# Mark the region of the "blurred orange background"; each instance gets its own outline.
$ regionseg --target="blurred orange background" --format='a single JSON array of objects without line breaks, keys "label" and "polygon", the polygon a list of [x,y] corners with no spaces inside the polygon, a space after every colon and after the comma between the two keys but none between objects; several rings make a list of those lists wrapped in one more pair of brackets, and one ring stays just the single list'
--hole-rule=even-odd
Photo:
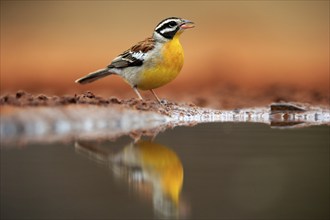
[{"label": "blurred orange background", "polygon": [[[180,38],[185,51],[185,64],[181,73],[173,82],[157,90],[158,96],[174,100],[191,100],[203,104],[203,98],[210,98],[227,105],[222,101],[241,103],[243,98],[248,104],[257,98],[265,102],[282,100],[329,104],[329,1],[171,1],[167,2],[149,1],[1,1],[1,95],[22,89],[32,93],[42,93],[59,95],[77,93],[88,90],[100,95],[115,96],[122,98],[135,97],[134,93],[125,82],[118,77],[112,76],[88,85],[78,85],[74,83],[75,79],[95,70],[105,67],[113,58],[139,41],[151,35],[154,27],[165,17],[176,16],[194,21],[197,27],[187,31]],[[150,93],[141,93],[149,98]],[[231,95],[237,99],[230,100]]]}]

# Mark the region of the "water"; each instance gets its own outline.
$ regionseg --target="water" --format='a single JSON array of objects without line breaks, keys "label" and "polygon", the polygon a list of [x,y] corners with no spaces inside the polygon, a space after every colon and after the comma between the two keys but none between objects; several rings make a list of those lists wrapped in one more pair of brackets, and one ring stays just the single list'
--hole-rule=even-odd
[{"label": "water", "polygon": [[268,125],[255,123],[206,123],[190,127],[177,127],[159,134],[155,138],[144,137],[134,143],[132,137],[125,136],[115,140],[100,139],[96,140],[74,140],[51,143],[21,143],[1,145],[1,219],[157,219],[161,218],[174,219],[329,219],[329,126],[318,126],[295,129],[272,129]]}]

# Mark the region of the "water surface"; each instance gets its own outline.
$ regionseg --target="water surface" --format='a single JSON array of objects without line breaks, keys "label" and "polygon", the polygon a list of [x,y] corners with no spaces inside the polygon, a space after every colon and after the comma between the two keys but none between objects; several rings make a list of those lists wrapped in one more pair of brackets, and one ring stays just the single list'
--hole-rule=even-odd
[{"label": "water surface", "polygon": [[273,129],[264,124],[250,123],[206,123],[190,127],[177,127],[159,134],[153,138],[148,137],[136,138],[125,136],[115,140],[74,140],[52,143],[9,143],[1,146],[1,218],[6,219],[155,219],[163,218],[176,219],[329,219],[329,126],[318,126],[295,129]]}]

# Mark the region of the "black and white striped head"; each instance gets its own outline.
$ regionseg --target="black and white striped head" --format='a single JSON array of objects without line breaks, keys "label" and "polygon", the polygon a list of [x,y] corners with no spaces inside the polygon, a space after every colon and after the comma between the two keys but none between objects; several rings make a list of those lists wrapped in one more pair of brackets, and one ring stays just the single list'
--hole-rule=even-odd
[{"label": "black and white striped head", "polygon": [[191,21],[175,17],[169,17],[171,18],[167,18],[160,22],[156,27],[154,31],[154,38],[160,40],[164,41],[173,39],[176,34],[178,33],[182,33],[185,29],[192,28],[194,27],[194,23]]}]

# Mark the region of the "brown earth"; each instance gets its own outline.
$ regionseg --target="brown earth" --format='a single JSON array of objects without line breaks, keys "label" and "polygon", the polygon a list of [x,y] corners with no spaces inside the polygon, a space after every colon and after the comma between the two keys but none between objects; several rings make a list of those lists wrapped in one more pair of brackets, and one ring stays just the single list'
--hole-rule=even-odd
[{"label": "brown earth", "polygon": [[[200,91],[198,95],[192,92],[174,101],[162,99],[166,105],[162,105],[162,107],[168,107],[172,105],[183,105],[205,107],[217,109],[231,109],[255,107],[262,107],[267,106],[274,102],[293,102],[308,103],[312,105],[322,106],[329,108],[329,96],[318,92],[308,91],[304,91],[292,89],[280,89],[275,86],[256,93],[246,92],[234,88],[230,88],[219,91],[206,92]],[[112,96],[107,97],[101,92],[102,96],[97,95],[89,91],[81,93],[81,94],[52,96],[43,94],[32,94],[21,90],[13,93],[0,96],[0,106],[10,105],[11,106],[57,106],[77,104],[91,105],[114,106],[112,105],[127,107],[140,110],[149,111],[161,111],[160,105],[152,96],[147,96],[147,99],[141,100],[134,98],[120,98]],[[166,93],[167,97],[171,97],[171,93]],[[172,92],[175,97],[175,91],[172,91]]]},{"label": "brown earth", "polygon": [[[82,94],[69,95],[59,96],[47,96],[43,94],[33,95],[24,91],[19,91],[15,94],[4,95],[0,97],[0,106],[14,106],[18,107],[37,106],[61,106],[78,104],[83,105],[111,106],[130,108],[143,111],[152,111],[164,114],[174,105],[179,105],[174,102],[169,102],[162,100],[163,104],[158,103],[157,101],[148,99],[144,100],[140,100],[136,98],[126,99],[126,100],[113,97],[106,98],[94,95],[92,92],[86,92]],[[196,105],[190,104],[186,104],[192,107]]]}]

